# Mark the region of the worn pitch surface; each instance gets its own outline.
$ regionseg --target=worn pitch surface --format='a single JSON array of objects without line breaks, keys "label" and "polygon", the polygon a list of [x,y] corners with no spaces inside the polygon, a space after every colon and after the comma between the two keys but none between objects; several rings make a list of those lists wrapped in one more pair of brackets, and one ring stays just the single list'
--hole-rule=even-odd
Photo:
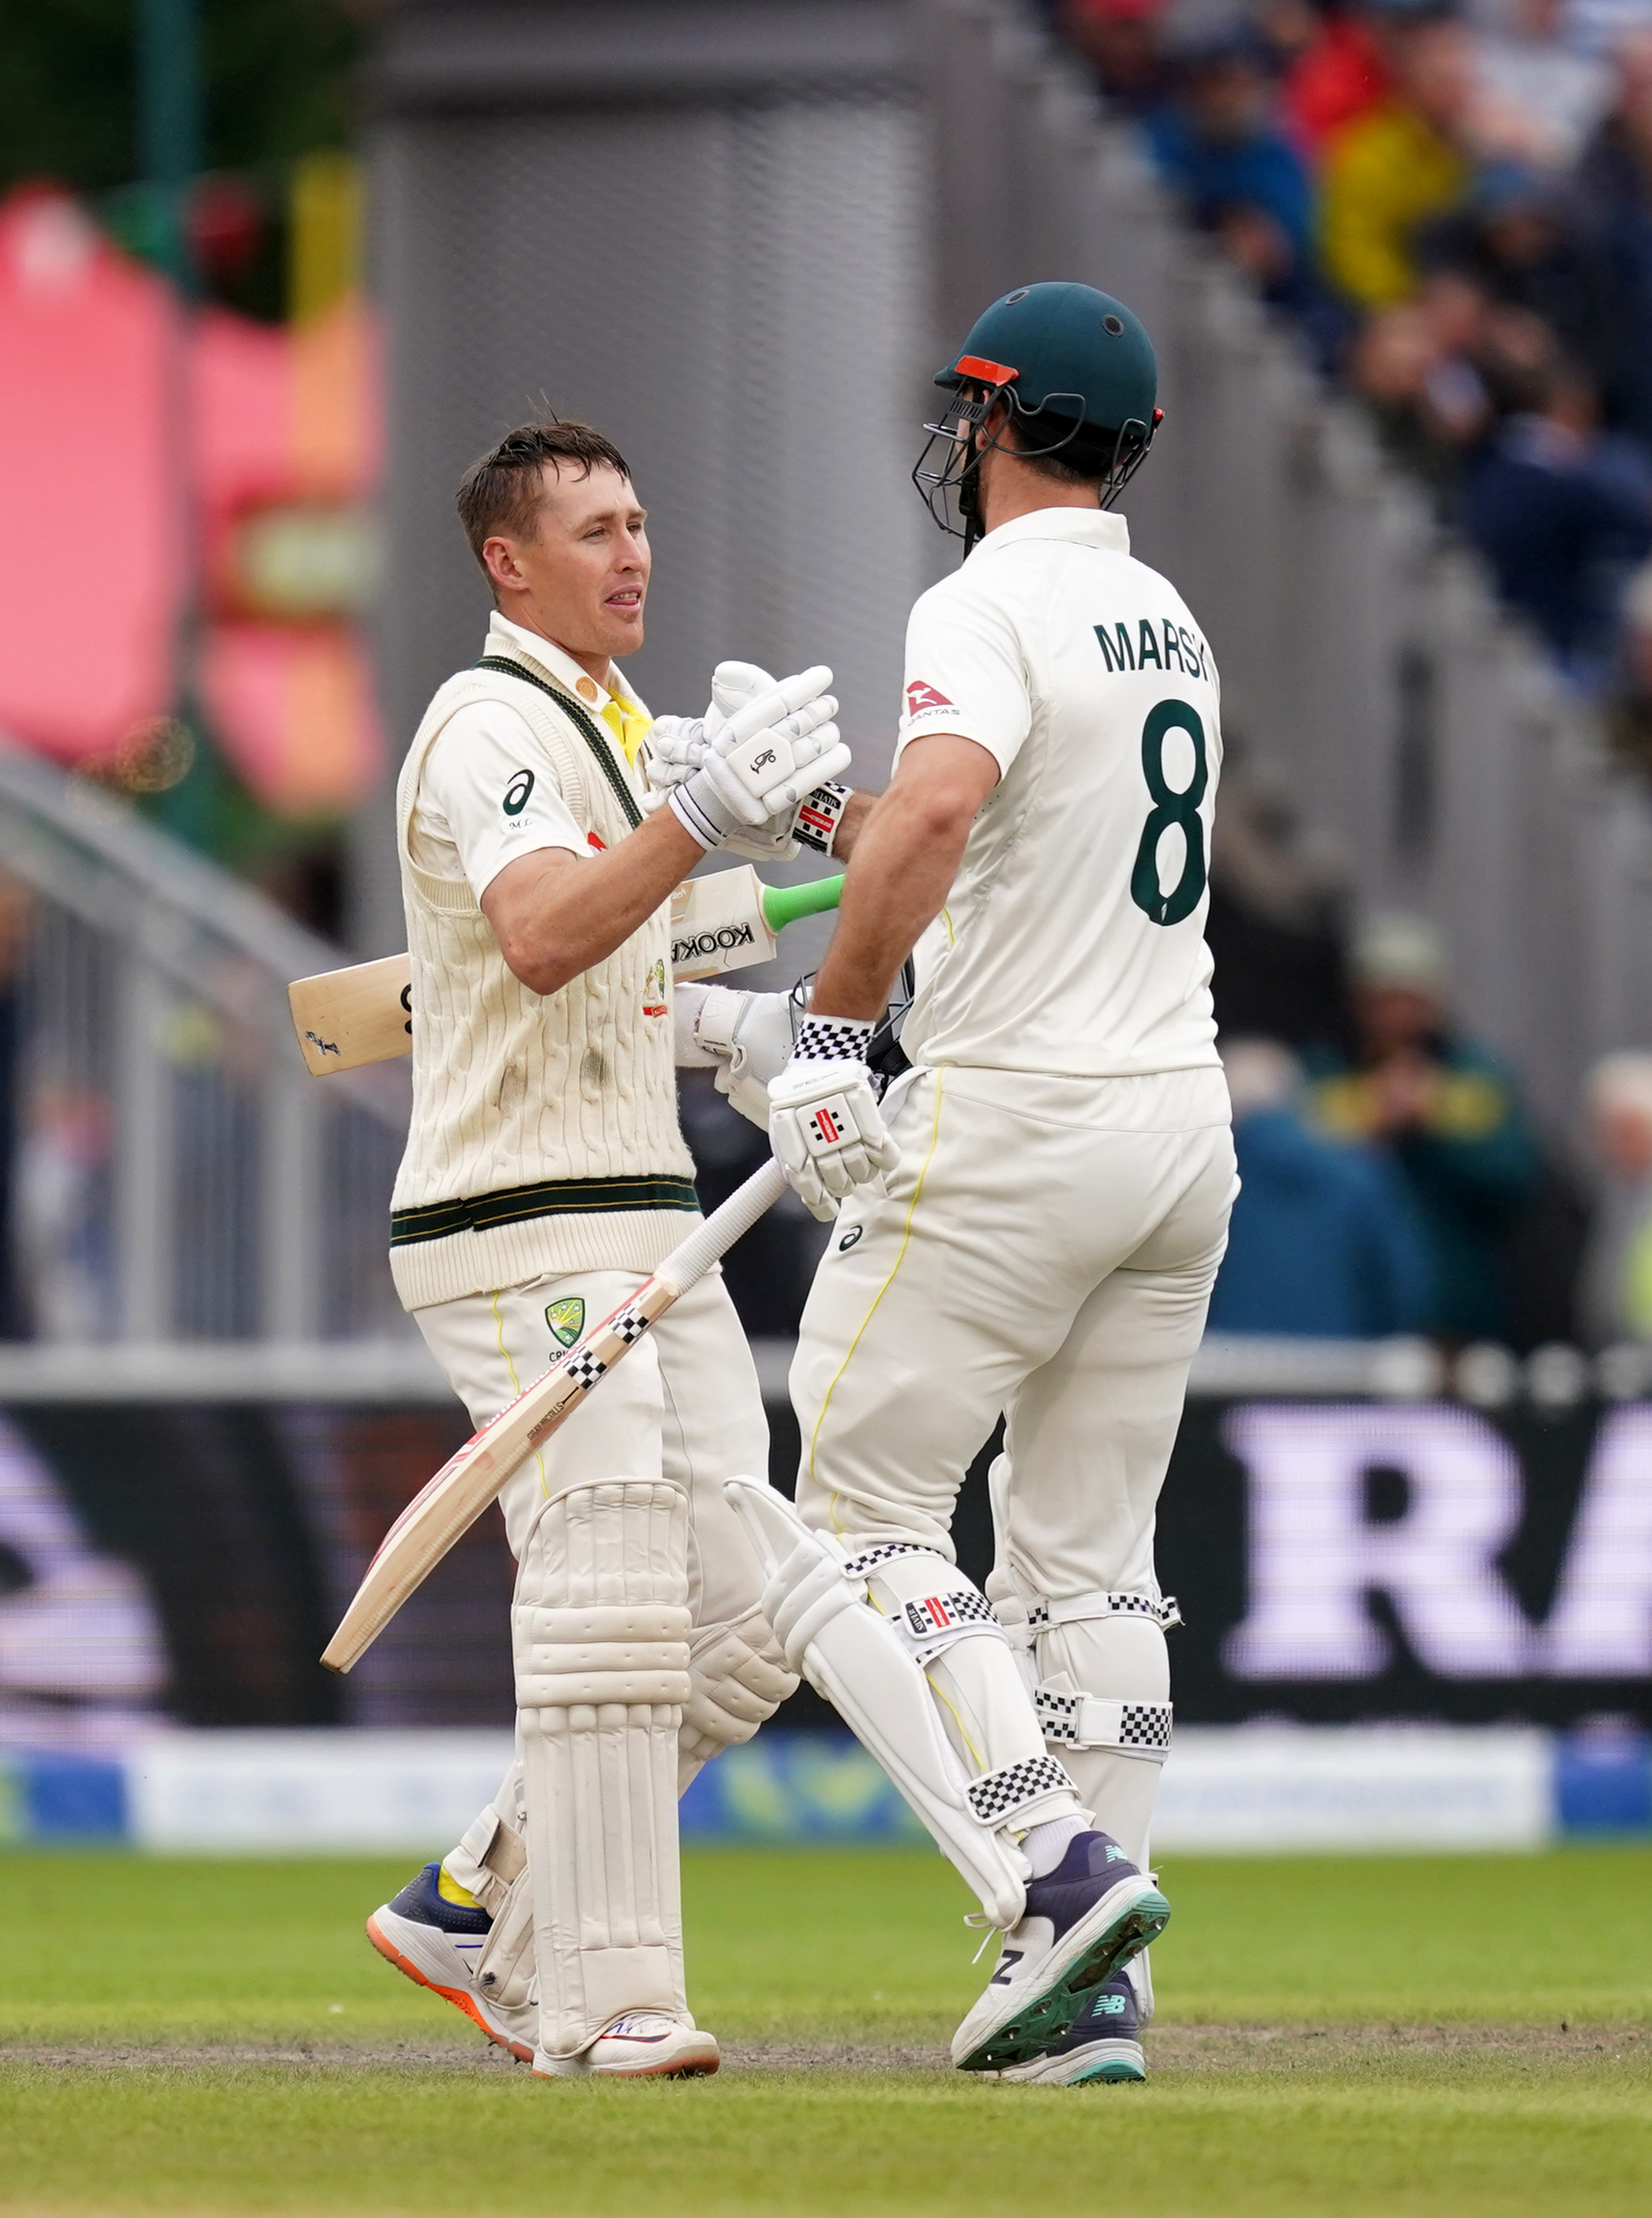
[{"label": "worn pitch surface", "polygon": [[455,2012],[395,1976],[360,1938],[360,1920],[407,1872],[375,1862],[198,1862],[75,1856],[0,1857],[9,1914],[0,1962],[0,2211],[16,2213],[903,2213],[903,2218],[1124,2208],[1179,2218],[1374,2213],[1411,2218],[1579,2212],[1602,2218],[1652,2209],[1652,1852],[1603,1849],[1510,1858],[1170,1860],[1163,1874],[1177,1917],[1155,1952],[1161,2004],[1147,2087],[1003,2088],[951,2072],[944,2044],[977,1986],[960,1884],[922,1852],[695,1851],[686,1861],[691,1969],[697,2013],[724,2038],[726,2067],[717,2080],[676,2085],[547,2086],[485,2046]]}]

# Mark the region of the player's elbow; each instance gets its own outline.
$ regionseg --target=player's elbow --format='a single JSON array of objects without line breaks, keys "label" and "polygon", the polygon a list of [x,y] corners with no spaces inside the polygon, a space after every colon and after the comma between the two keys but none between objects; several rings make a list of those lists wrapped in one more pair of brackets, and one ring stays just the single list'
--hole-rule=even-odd
[{"label": "player's elbow", "polygon": [[924,850],[961,852],[979,804],[978,796],[952,786],[941,786],[914,796],[910,827],[917,844]]},{"label": "player's elbow", "polygon": [[530,991],[544,997],[562,990],[577,976],[583,966],[568,950],[548,939],[542,932],[495,929],[502,957],[512,974]]}]

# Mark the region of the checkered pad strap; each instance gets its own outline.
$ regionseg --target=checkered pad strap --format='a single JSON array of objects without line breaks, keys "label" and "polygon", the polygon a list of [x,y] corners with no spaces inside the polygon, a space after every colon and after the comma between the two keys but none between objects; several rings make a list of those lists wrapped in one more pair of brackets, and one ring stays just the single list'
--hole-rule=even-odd
[{"label": "checkered pad strap", "polygon": [[904,1601],[889,1620],[919,1666],[926,1666],[965,1636],[985,1631],[1002,1641],[1003,1635],[990,1602],[977,1589],[961,1583],[957,1587]]},{"label": "checkered pad strap", "polygon": [[914,1543],[877,1544],[849,1558],[844,1566],[846,1576],[855,1580],[863,1580],[878,1566],[897,1558],[917,1554],[933,1554],[933,1551]]},{"label": "checkered pad strap", "polygon": [[1059,1761],[1047,1756],[1025,1759],[971,1781],[966,1788],[966,1798],[978,1821],[996,1831],[1013,1823],[1016,1817],[1054,1791],[1077,1792],[1073,1781]]},{"label": "checkered pad strap", "polygon": [[873,1027],[869,1019],[809,1015],[802,1019],[792,1052],[792,1061],[863,1061]]},{"label": "checkered pad strap", "polygon": [[1026,1631],[1034,1635],[1062,1624],[1115,1615],[1141,1616],[1157,1622],[1166,1631],[1184,1622],[1175,1596],[1164,1596],[1158,1600],[1139,1593],[1103,1593],[1096,1592],[1051,1603],[1041,1599],[1030,1605],[1026,1614]]},{"label": "checkered pad strap", "polygon": [[1162,1762],[1170,1751],[1173,1705],[1121,1701],[1042,1684],[1035,1690],[1034,1707],[1046,1738],[1078,1750],[1112,1750]]}]

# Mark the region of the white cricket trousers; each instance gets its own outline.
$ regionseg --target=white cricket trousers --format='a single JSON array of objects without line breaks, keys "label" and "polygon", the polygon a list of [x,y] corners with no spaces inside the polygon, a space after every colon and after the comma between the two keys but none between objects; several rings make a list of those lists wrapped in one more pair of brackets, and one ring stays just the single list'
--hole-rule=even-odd
[{"label": "white cricket trousers", "polygon": [[[614,1478],[666,1479],[687,1495],[689,1602],[698,1688],[742,1703],[725,1680],[766,1681],[740,1650],[773,1644],[757,1613],[763,1577],[749,1543],[721,1491],[730,1476],[767,1477],[769,1436],[754,1361],[720,1272],[713,1272],[692,1286],[630,1352],[585,1403],[508,1481],[500,1497],[512,1552],[519,1558],[543,1503],[570,1484]],[[599,1271],[558,1274],[413,1311],[425,1341],[479,1428],[564,1352],[547,1311],[574,1338],[601,1321],[645,1284],[647,1273]],[[499,1819],[519,1831],[524,1811],[520,1755],[496,1799],[445,1860],[451,1874],[493,1908],[499,1894],[483,1863]],[[746,1736],[702,1716],[700,1731],[685,1724],[682,1783],[724,1740]]]},{"label": "white cricket trousers", "polygon": [[994,1475],[996,1565],[988,1589],[1022,1654],[1029,1684],[1093,1699],[1078,1741],[1046,1738],[1103,1825],[1140,1862],[1160,1761],[1131,1746],[1133,1725],[1147,1705],[1168,1737],[1168,1668],[1153,1558],[1155,1514],[1238,1186],[1225,1081],[1220,1068],[1103,1081],[951,1066],[900,1081],[890,1109],[902,1161],[888,1179],[863,1187],[845,1204],[807,1301],[790,1384],[803,1437],[797,1500],[804,1521],[860,1548],[899,1539],[954,1558],[949,1528],[959,1485],[1003,1412],[1006,1454]]}]

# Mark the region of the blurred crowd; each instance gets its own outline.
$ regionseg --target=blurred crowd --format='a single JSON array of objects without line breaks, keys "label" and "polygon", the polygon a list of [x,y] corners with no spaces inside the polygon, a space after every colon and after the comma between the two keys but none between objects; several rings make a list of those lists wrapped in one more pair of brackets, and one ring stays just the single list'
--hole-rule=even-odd
[{"label": "blurred crowd", "polygon": [[1322,370],[1363,400],[1389,452],[1424,484],[1439,514],[1479,547],[1505,599],[1541,636],[1568,682],[1603,707],[1614,746],[1652,770],[1652,0],[1215,0],[1186,11],[1171,0],[1048,0],[1058,28],[1090,68],[1108,103],[1138,121],[1154,161],[1195,221],[1300,330]]},{"label": "blurred crowd", "polygon": [[1448,950],[1435,926],[1419,916],[1389,913],[1352,922],[1347,860],[1303,826],[1286,784],[1249,760],[1242,744],[1231,748],[1212,857],[1209,936],[1220,1046],[1233,1100],[1241,1190],[1209,1319],[1213,1332],[1351,1338],[1423,1334],[1451,1352],[1491,1344],[1524,1354],[1556,1343],[1652,1348],[1652,1051],[1614,1052],[1582,1075],[1570,1129],[1545,1136],[1530,1116],[1515,1069],[1464,1025],[1456,1010]]}]

